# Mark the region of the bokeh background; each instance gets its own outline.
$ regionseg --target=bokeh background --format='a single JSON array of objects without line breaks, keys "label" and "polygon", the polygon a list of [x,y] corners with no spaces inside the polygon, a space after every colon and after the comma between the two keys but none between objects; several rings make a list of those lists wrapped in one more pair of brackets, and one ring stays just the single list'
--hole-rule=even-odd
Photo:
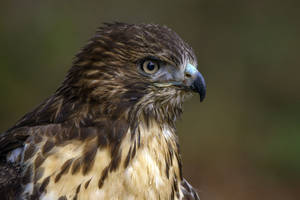
[{"label": "bokeh background", "polygon": [[185,103],[185,112],[178,124],[178,128],[184,164],[184,174],[198,190],[202,200],[300,200],[300,194],[300,66],[300,1],[278,0],[242,0],[232,1],[203,0],[115,1],[74,1],[33,1],[1,0],[0,7],[0,133],[13,125],[15,121],[51,94],[62,81],[75,54],[93,34],[96,29],[103,22],[119,21],[137,23],[142,22],[164,24],[173,29],[193,47],[199,60],[199,68],[207,80],[207,98],[201,105],[197,96]]}]

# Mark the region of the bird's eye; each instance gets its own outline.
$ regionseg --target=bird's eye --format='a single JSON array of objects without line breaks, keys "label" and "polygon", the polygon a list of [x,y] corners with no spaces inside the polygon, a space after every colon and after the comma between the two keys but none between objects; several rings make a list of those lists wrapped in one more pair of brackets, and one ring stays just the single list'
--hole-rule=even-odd
[{"label": "bird's eye", "polygon": [[153,74],[157,72],[159,69],[159,64],[157,62],[149,60],[147,60],[143,62],[142,65],[142,69],[145,73],[149,74]]}]

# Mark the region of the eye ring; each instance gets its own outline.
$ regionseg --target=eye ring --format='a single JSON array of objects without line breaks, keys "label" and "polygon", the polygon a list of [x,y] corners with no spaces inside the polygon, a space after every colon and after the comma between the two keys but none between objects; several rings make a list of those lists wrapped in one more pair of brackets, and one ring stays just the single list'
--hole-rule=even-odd
[{"label": "eye ring", "polygon": [[156,62],[152,60],[146,60],[142,63],[141,67],[144,72],[151,75],[155,73],[159,70],[159,64]]}]

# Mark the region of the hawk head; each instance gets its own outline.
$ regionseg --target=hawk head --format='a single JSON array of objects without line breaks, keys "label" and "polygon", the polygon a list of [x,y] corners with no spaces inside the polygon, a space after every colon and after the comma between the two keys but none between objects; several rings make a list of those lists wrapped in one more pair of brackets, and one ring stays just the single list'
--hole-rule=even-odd
[{"label": "hawk head", "polygon": [[78,98],[82,102],[87,102],[91,104],[100,105],[99,112],[114,117],[124,116],[133,120],[138,116],[143,115],[144,118],[152,117],[158,120],[173,122],[182,113],[182,103],[185,97],[191,94],[192,91],[200,93],[200,101],[204,100],[206,88],[204,80],[202,76],[197,69],[197,63],[195,55],[191,47],[186,43],[173,31],[165,26],[161,26],[152,24],[137,24],[114,23],[112,24],[106,24],[97,31],[95,35],[81,51],[76,57],[73,64],[63,85],[58,92],[71,101]]}]

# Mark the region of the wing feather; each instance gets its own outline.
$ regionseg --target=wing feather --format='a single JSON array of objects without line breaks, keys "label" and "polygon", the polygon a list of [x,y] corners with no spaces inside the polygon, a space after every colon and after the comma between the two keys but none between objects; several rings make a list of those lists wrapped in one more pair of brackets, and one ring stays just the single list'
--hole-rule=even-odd
[{"label": "wing feather", "polygon": [[183,200],[200,200],[200,199],[195,189],[184,179],[183,180],[181,184],[181,188],[184,195],[184,196]]}]

